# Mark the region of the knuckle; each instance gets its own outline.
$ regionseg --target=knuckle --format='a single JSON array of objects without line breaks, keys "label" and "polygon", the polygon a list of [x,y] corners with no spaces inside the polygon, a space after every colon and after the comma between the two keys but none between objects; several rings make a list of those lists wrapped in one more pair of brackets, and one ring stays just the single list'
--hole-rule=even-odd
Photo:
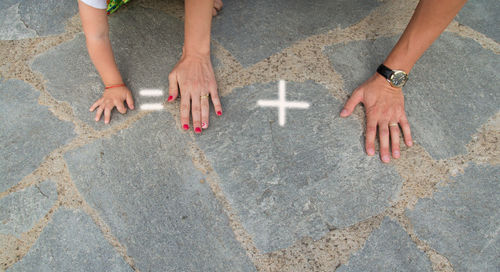
[{"label": "knuckle", "polygon": [[192,109],[193,112],[200,112],[200,106],[196,105],[197,106],[193,106]]},{"label": "knuckle", "polygon": [[180,105],[180,109],[182,112],[186,112],[189,111],[190,106],[188,105],[190,104],[185,103]]},{"label": "knuckle", "polygon": [[376,132],[376,127],[374,126],[368,126],[366,129],[366,133],[369,134],[375,134]]}]

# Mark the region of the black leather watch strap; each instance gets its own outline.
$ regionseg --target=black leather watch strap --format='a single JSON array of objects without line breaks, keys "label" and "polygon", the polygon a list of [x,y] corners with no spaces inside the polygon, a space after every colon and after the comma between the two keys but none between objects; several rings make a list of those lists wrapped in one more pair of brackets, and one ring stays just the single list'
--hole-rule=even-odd
[{"label": "black leather watch strap", "polygon": [[393,70],[392,70],[384,65],[385,64],[381,64],[377,69],[377,72],[383,76],[387,79],[390,79],[390,77],[393,72]]}]

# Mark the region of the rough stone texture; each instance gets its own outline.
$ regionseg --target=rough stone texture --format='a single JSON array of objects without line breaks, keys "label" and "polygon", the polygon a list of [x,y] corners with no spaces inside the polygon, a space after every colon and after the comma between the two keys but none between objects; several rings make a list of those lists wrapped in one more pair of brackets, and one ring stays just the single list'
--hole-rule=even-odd
[{"label": "rough stone texture", "polygon": [[2,156],[0,156],[0,175],[2,178],[0,182],[0,192],[3,192],[15,184],[38,167],[44,157],[51,151],[67,142],[70,138],[74,136],[73,127],[70,123],[61,121],[49,112],[47,107],[39,105],[37,101],[39,94],[28,84],[19,80],[8,80],[0,83],[0,93],[3,97],[0,100],[0,143]]},{"label": "rough stone texture", "polygon": [[[77,1],[44,0],[42,5],[40,1],[32,0],[3,0],[0,4],[0,12],[8,8],[13,9],[4,16],[0,17],[0,26],[12,29],[17,29],[18,31],[13,32],[7,37],[0,35],[0,39],[17,39],[30,38],[36,36],[43,36],[59,34],[64,32],[65,28],[65,21],[71,17],[78,13]],[[7,30],[2,29],[0,33]],[[15,34],[14,37],[10,35]]]},{"label": "rough stone texture", "polygon": [[26,27],[22,21],[18,11],[19,4],[13,4],[11,7],[0,9],[0,40],[13,40],[20,39],[31,38],[36,36],[36,32],[34,30],[26,28]]},{"label": "rough stone texture", "polygon": [[336,272],[359,271],[432,271],[431,263],[424,252],[420,251],[410,238],[406,232],[395,222],[386,217],[379,228],[373,232],[367,240],[365,246],[351,257],[348,263],[339,267]]},{"label": "rough stone texture", "polygon": [[[136,108],[138,109],[142,103],[163,103],[167,96],[168,88],[168,75],[180,57],[183,39],[183,24],[177,19],[155,10],[133,6],[110,16],[110,37],[118,67],[125,82],[133,93]],[[89,107],[102,96],[104,86],[87,53],[84,34],[80,34],[74,40],[64,43],[37,57],[32,65],[33,69],[41,72],[48,81],[46,85],[48,90],[56,99],[68,102],[72,107],[77,117],[97,129],[108,128],[102,121],[98,123],[94,122],[95,113],[89,113]],[[140,97],[138,92],[142,89],[162,89],[165,93],[163,97]],[[120,122],[133,115],[139,110],[129,111],[126,115],[122,115],[115,109],[112,114],[111,124]],[[64,76],[61,76],[61,71],[65,71]]]},{"label": "rough stone texture", "polygon": [[496,0],[477,0],[473,1],[468,1],[458,15],[456,19],[457,21],[470,27],[484,34],[498,42],[500,42],[500,31],[498,31],[498,27],[500,24],[500,17],[498,12],[500,11],[500,2]]},{"label": "rough stone texture", "polygon": [[235,239],[225,215],[207,183],[199,182],[205,177],[193,165],[187,150],[188,136],[179,132],[172,117],[166,112],[157,112],[145,117],[129,128],[120,132],[111,139],[103,139],[71,152],[66,155],[71,175],[79,190],[91,206],[97,210],[121,243],[128,249],[128,253],[135,261],[137,268],[143,271],[250,271],[255,269]]},{"label": "rough stone texture", "polygon": [[419,201],[414,209],[407,212],[413,224],[418,237],[426,241],[429,245],[448,258],[456,271],[497,271],[500,266],[500,238],[499,234],[500,216],[500,184],[499,180],[500,174],[500,166],[478,166],[473,164],[466,169],[464,174],[454,178],[455,182],[441,188],[434,194],[432,199],[424,199]]},{"label": "rough stone texture", "polygon": [[[500,96],[499,90],[500,86],[500,57],[483,48],[472,40],[459,37],[454,34],[444,33],[431,47],[416,64],[410,74],[410,79],[403,89],[405,96],[406,110],[414,138],[421,145],[436,159],[440,159],[466,153],[465,145],[471,140],[471,135],[490,117],[499,110]],[[347,92],[351,92],[373,74],[377,67],[384,59],[398,39],[394,38],[382,38],[372,41],[352,42],[346,45],[339,45],[327,48],[325,52],[330,58],[335,70],[342,74],[345,83],[344,87]],[[481,67],[480,69],[470,67]]]},{"label": "rough stone texture", "polygon": [[225,105],[223,116],[212,121],[211,127],[197,141],[221,179],[221,187],[240,217],[244,226],[254,238],[255,245],[265,253],[289,246],[301,237],[310,236],[314,239],[320,238],[332,227],[344,227],[381,212],[397,192],[402,181],[391,165],[383,165],[377,157],[367,157],[363,151],[362,130],[360,123],[351,119],[341,119],[338,115],[342,105],[330,95],[325,88],[312,82],[287,84],[287,100],[307,101],[312,105],[308,110],[298,109],[287,110],[287,122],[283,128],[278,123],[278,112],[276,108],[259,108],[256,101],[262,99],[278,99],[278,83],[258,84],[235,90],[221,102]]},{"label": "rough stone texture", "polygon": [[38,271],[42,272],[51,271],[134,271],[121,257],[104,238],[100,231],[88,215],[78,210],[74,211],[61,208],[53,215],[52,222],[45,228],[40,237],[24,258],[6,271]]},{"label": "rough stone texture", "polygon": [[0,227],[0,234],[18,236],[22,233],[31,229],[35,223],[45,215],[54,204],[54,203],[57,198],[56,185],[49,180],[38,185],[30,187],[22,191],[19,191],[0,199]]},{"label": "rough stone texture", "polygon": [[219,16],[213,22],[213,37],[232,53],[243,66],[249,66],[276,53],[298,41],[314,34],[322,33],[337,27],[346,27],[359,21],[378,5],[377,1],[361,1],[343,0],[337,1],[321,0],[317,1],[287,0],[272,1],[260,0],[246,0],[242,1],[224,1],[224,8]]}]

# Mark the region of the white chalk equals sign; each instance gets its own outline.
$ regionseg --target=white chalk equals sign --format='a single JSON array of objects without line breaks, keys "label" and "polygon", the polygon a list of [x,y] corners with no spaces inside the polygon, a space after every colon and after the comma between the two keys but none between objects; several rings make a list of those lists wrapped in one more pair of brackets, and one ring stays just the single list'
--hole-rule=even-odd
[{"label": "white chalk equals sign", "polygon": [[[164,95],[164,94],[163,90],[157,89],[144,89],[139,91],[139,95],[141,96],[150,97],[160,97]],[[162,103],[146,103],[140,105],[140,109],[143,110],[163,110],[163,108],[164,108]]]}]

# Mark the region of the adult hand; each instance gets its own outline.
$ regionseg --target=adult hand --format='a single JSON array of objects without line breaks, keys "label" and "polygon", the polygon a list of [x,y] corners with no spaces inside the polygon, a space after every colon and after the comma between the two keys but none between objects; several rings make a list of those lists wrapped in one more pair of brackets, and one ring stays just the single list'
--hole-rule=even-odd
[{"label": "adult hand", "polygon": [[131,92],[125,85],[121,87],[117,87],[105,90],[102,97],[95,102],[89,109],[92,112],[97,108],[95,119],[96,122],[100,120],[102,114],[104,111],[104,120],[107,125],[110,121],[111,117],[111,112],[115,106],[121,114],[125,114],[128,111],[124,105],[125,100],[130,109],[134,110],[134,103]]},{"label": "adult hand", "polygon": [[390,155],[389,146],[391,142],[392,155],[395,159],[400,157],[400,126],[404,135],[404,140],[407,146],[413,145],[409,124],[405,113],[404,104],[404,97],[401,89],[393,87],[388,83],[386,79],[376,72],[373,76],[356,89],[346,103],[341,113],[341,117],[345,117],[349,116],[360,102],[364,104],[366,112],[366,131],[365,146],[367,154],[371,156],[375,154],[375,140],[378,129],[380,148],[380,154],[382,161],[386,163],[390,161]]},{"label": "adult hand", "polygon": [[191,109],[192,120],[195,133],[201,133],[201,128],[206,129],[209,123],[209,99],[211,98],[213,104],[217,115],[222,115],[222,109],[217,90],[217,86],[209,54],[205,56],[195,55],[183,55],[180,60],[169,75],[169,96],[168,101],[171,102],[177,98],[180,89],[181,100],[180,108],[181,122],[185,130],[189,130],[189,118]]}]

